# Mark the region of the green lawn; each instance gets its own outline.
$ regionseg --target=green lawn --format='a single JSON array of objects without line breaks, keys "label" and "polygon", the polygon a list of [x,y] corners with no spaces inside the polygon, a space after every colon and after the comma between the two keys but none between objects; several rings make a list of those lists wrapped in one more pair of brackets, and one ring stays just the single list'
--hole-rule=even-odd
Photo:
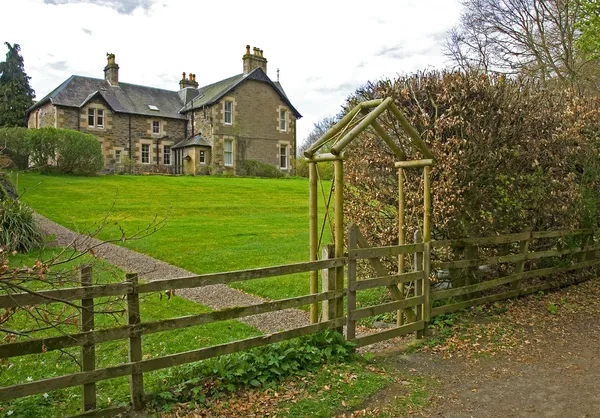
[{"label": "green lawn", "polygon": [[[143,339],[143,351],[145,359],[186,351],[260,335],[258,330],[237,321],[226,321],[205,325],[147,335]],[[51,351],[43,354],[20,356],[0,360],[0,386],[5,386],[78,372],[80,368],[71,357],[79,359],[79,348],[75,347],[61,351]],[[9,410],[11,417],[32,417],[63,416],[76,413],[81,404],[81,386],[52,392],[47,394],[27,397],[8,402],[0,403],[0,416],[7,416]],[[160,298],[157,293],[141,298],[141,321],[149,321],[207,312],[208,308],[180,297]],[[128,404],[128,381],[126,377],[98,382],[98,407],[105,407],[111,405]],[[97,344],[96,368],[119,365],[128,361],[127,340]],[[96,261],[94,265],[94,283],[104,283],[122,281],[125,274],[107,263]],[[34,319],[22,310],[7,323],[3,324],[5,328],[22,331],[38,328]],[[166,375],[173,373],[174,369],[145,373],[145,388],[146,392],[155,391],[163,382]],[[126,319],[121,314],[115,317],[98,314],[96,318],[95,329],[122,325]],[[9,258],[11,265],[32,265],[36,258],[48,259],[49,251],[41,254],[36,252]],[[60,329],[53,329],[32,333],[31,337],[37,337],[58,335],[62,332],[78,332],[77,326],[61,326]],[[50,309],[57,312],[65,306],[61,304],[50,304]],[[125,305],[121,302],[113,306],[113,310],[123,309]],[[66,267],[75,267],[79,262],[70,262]],[[95,303],[102,303],[102,299],[98,299]]]},{"label": "green lawn", "polygon": [[[143,228],[156,216],[167,217],[166,227],[149,238],[124,244],[128,247],[199,274],[308,261],[308,181],[304,179],[266,179],[209,177],[119,176],[84,177],[49,176],[31,173],[19,173],[18,184],[20,192],[27,190],[22,199],[37,211],[55,221],[72,229],[85,229],[101,219],[107,211],[130,233]],[[236,286],[254,294],[274,299],[305,294],[310,290],[307,274],[240,283]],[[99,236],[106,239],[116,235],[113,227],[103,231]],[[324,241],[330,241],[327,232]]]}]

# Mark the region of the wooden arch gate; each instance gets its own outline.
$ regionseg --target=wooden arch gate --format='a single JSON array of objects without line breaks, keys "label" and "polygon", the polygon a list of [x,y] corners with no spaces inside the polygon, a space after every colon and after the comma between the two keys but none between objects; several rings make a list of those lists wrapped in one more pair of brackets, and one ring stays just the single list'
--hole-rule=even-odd
[{"label": "wooden arch gate", "polygon": [[[366,240],[355,225],[350,226],[348,237],[348,307],[347,318],[349,339],[353,339],[355,322],[370,312],[381,313],[382,309],[398,310],[398,325],[402,325],[404,317],[414,323],[428,319],[424,301],[428,294],[422,287],[429,284],[427,277],[428,263],[423,263],[423,254],[428,257],[428,244],[431,238],[431,187],[430,170],[435,158],[416,130],[390,98],[362,102],[351,110],[304,153],[309,167],[310,261],[319,260],[320,240],[318,214],[318,163],[326,160],[334,163],[333,200],[334,213],[333,226],[334,257],[344,257],[345,233],[343,214],[344,202],[344,170],[345,148],[366,129],[372,128],[399,160],[395,163],[399,182],[398,209],[399,245],[385,250],[369,251]],[[424,213],[421,244],[406,245],[405,220],[404,169],[423,169],[424,193]],[[396,300],[390,305],[366,312],[366,308],[356,311],[356,291],[378,285],[386,285]],[[415,149],[421,153],[423,160],[409,160],[407,155],[377,120],[385,111],[403,129]],[[356,259],[368,258],[380,278],[356,282]],[[388,276],[378,257],[398,255],[398,275]],[[405,256],[412,252],[416,254],[415,258],[420,272],[405,273]],[[335,269],[333,282],[336,289],[344,289],[344,265]],[[339,318],[344,314],[343,299],[338,299],[329,314]],[[415,281],[415,298],[405,300],[404,283]],[[318,293],[318,271],[313,271],[310,277],[310,293]],[[312,324],[318,322],[318,303],[311,305],[310,315]],[[326,203],[321,234],[330,208]],[[423,306],[414,313],[413,306]],[[329,315],[324,308],[324,320]],[[330,152],[322,152],[326,146]],[[417,291],[420,282],[421,289]]]}]

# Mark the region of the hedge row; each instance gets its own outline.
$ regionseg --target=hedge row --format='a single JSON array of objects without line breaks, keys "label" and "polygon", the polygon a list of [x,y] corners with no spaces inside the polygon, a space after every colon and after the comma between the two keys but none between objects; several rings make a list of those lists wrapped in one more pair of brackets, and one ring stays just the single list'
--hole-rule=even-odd
[{"label": "hedge row", "polygon": [[39,168],[45,171],[54,171],[58,173],[92,175],[104,167],[104,159],[100,143],[93,135],[82,133],[78,131],[46,127],[39,129],[13,128],[0,128],[0,147],[4,149],[4,153],[8,155],[17,168],[24,169],[31,167]]}]

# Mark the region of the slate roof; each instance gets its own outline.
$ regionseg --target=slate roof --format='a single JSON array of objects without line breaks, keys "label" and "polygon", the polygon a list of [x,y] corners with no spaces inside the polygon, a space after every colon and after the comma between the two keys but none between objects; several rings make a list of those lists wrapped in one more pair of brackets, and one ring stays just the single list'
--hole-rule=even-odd
[{"label": "slate roof", "polygon": [[183,140],[172,146],[172,149],[182,148],[186,147],[195,146],[202,146],[211,147],[211,146],[208,142],[201,134],[198,134],[193,137]]},{"label": "slate roof", "polygon": [[248,79],[261,81],[271,85],[277,91],[281,98],[293,112],[297,118],[303,117],[294,107],[289,100],[279,82],[273,82],[264,72],[261,68],[257,68],[247,74],[239,74],[209,85],[198,88],[198,96],[184,106],[181,111],[188,111],[192,109],[192,103],[194,109],[200,108],[204,106],[211,105],[217,102],[241,83]]},{"label": "slate roof", "polygon": [[[150,116],[159,116],[167,118],[185,119],[184,115],[179,112],[182,106],[182,102],[179,96],[178,92],[126,83],[120,83],[116,86],[110,85],[106,80],[74,75],[69,78],[56,89],[43,98],[28,110],[28,113],[48,102],[57,105],[71,107],[80,107],[93,97],[100,96],[106,101],[113,111],[118,112]],[[151,110],[147,105],[155,105],[159,110]]]},{"label": "slate roof", "polygon": [[[58,87],[28,109],[28,113],[49,102],[55,105],[79,108],[95,97],[102,97],[111,108],[115,112],[179,119],[185,119],[184,113],[192,109],[192,103],[194,109],[214,104],[244,81],[248,79],[264,82],[272,86],[298,119],[303,116],[292,105],[279,82],[273,82],[260,67],[247,74],[239,74],[197,89],[187,88],[180,92],[120,82],[117,86],[113,86],[105,80],[74,75],[70,77]],[[148,105],[155,105],[159,110],[151,110]]]}]

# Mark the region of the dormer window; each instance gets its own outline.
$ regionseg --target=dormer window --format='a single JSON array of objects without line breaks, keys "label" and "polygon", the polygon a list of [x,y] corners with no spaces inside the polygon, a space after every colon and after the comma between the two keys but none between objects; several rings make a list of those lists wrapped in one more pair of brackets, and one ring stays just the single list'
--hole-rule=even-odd
[{"label": "dormer window", "polygon": [[159,111],[159,108],[155,105],[149,104],[147,105],[150,110],[155,111]]},{"label": "dormer window", "polygon": [[94,127],[95,125],[95,109],[91,108],[89,109],[88,110],[88,127]]},{"label": "dormer window", "polygon": [[102,109],[97,109],[97,127],[100,128],[104,128],[104,110]]},{"label": "dormer window", "polygon": [[104,110],[102,109],[89,108],[88,111],[88,127],[91,128],[96,128],[103,129],[104,127]]}]

